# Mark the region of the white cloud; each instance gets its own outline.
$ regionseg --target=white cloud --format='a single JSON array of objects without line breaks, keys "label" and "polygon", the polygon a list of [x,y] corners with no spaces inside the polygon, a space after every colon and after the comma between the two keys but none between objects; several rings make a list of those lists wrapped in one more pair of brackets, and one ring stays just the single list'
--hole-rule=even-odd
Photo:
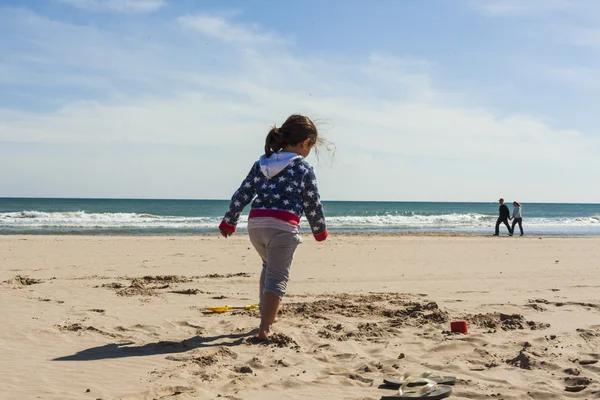
[{"label": "white cloud", "polygon": [[183,16],[178,19],[179,23],[183,26],[201,33],[202,34],[216,38],[225,42],[250,43],[283,43],[286,41],[280,36],[265,32],[256,25],[249,25],[237,24],[221,16],[208,15],[204,14],[196,14]]},{"label": "white cloud", "polygon": [[[189,30],[157,31],[151,43],[134,35],[104,31],[21,15],[16,27],[27,42],[32,37],[41,44],[33,48],[19,46],[11,54],[21,55],[20,60],[42,53],[51,70],[43,79],[61,81],[60,87],[89,88],[91,83],[67,79],[76,69],[93,82],[108,83],[106,91],[61,101],[60,107],[44,111],[0,109],[0,170],[17,171],[21,179],[14,179],[14,174],[0,174],[4,195],[41,195],[228,198],[262,148],[270,124],[280,124],[290,113],[301,112],[316,120],[323,133],[337,145],[338,153],[334,168],[320,168],[319,174],[325,199],[466,200],[496,199],[498,189],[509,188],[525,201],[599,201],[600,189],[587,183],[600,167],[598,137],[574,130],[558,130],[531,115],[501,115],[469,103],[469,95],[445,92],[435,78],[436,65],[423,60],[376,54],[363,58],[336,59],[298,56],[282,42],[277,52],[262,45],[276,38],[257,27],[242,26],[225,17],[212,17],[195,26],[197,16],[179,21],[198,30],[213,40],[197,41]],[[19,62],[20,80],[39,79],[35,61]],[[554,191],[554,187],[568,185],[569,191]]]},{"label": "white cloud", "polygon": [[549,68],[547,69],[549,77],[565,82],[582,91],[600,93],[600,68],[594,68],[573,66],[575,67],[561,67]]},{"label": "white cloud", "polygon": [[572,0],[470,0],[472,6],[489,16],[495,17],[516,16],[538,16],[544,13],[562,11],[577,6],[576,2]]},{"label": "white cloud", "polygon": [[165,6],[167,2],[164,0],[56,0],[62,3],[68,4],[74,7],[90,11],[127,13],[146,13],[155,11]]},{"label": "white cloud", "polygon": [[586,47],[596,47],[600,46],[600,29],[596,28],[584,28],[579,26],[577,27],[572,27],[567,30],[561,35],[566,42],[579,46]]}]

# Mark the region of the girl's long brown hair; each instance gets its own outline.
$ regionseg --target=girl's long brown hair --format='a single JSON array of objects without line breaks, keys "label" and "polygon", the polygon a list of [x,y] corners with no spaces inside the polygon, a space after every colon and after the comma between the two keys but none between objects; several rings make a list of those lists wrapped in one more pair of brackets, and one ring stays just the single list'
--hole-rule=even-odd
[{"label": "girl's long brown hair", "polygon": [[274,153],[281,151],[285,147],[289,145],[294,146],[310,138],[310,144],[315,145],[319,140],[317,129],[312,121],[308,117],[298,114],[294,114],[289,117],[279,129],[275,126],[271,129],[266,138],[265,143],[265,155],[270,156]]}]

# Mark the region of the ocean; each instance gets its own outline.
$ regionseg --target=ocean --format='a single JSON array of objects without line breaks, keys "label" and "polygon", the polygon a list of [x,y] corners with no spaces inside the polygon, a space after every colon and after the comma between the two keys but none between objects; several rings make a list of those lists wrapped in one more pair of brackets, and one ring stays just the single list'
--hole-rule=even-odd
[{"label": "ocean", "polygon": [[[74,234],[165,235],[218,233],[217,227],[230,201],[212,200],[79,199],[6,198],[0,198],[0,234]],[[498,213],[498,203],[402,202],[357,202],[323,201],[328,227],[331,232],[430,232],[492,234]],[[522,208],[525,235],[561,235],[600,236],[600,204],[571,204],[525,203]],[[241,232],[245,231],[247,218],[244,214],[237,228]],[[308,222],[303,218],[301,225],[302,231],[308,231]],[[501,233],[506,234],[506,228],[502,227]]]}]

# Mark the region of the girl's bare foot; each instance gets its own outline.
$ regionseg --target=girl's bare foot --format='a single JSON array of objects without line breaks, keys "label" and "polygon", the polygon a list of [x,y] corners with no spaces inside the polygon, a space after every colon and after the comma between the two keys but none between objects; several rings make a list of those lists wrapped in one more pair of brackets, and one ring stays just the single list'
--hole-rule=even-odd
[{"label": "girl's bare foot", "polygon": [[261,340],[266,340],[272,333],[270,327],[266,329],[263,329],[261,326],[259,329],[258,338]]},{"label": "girl's bare foot", "polygon": [[261,316],[261,325],[260,323],[258,338],[261,340],[267,339],[270,334],[272,333],[271,328],[276,319],[281,299],[275,295],[271,293],[265,293],[263,306]]}]

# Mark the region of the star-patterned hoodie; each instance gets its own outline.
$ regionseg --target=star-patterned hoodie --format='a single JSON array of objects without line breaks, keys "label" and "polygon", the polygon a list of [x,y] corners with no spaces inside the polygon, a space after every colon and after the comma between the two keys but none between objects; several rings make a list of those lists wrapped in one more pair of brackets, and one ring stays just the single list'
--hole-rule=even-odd
[{"label": "star-patterned hoodie", "polygon": [[237,223],[244,208],[252,201],[249,220],[259,218],[274,218],[297,227],[303,214],[306,214],[314,236],[317,241],[324,241],[328,235],[324,214],[317,186],[317,182],[313,167],[301,156],[295,153],[287,152],[278,152],[268,157],[264,155],[255,163],[237,191],[233,195],[230,206],[219,228],[226,231],[235,232]]}]

